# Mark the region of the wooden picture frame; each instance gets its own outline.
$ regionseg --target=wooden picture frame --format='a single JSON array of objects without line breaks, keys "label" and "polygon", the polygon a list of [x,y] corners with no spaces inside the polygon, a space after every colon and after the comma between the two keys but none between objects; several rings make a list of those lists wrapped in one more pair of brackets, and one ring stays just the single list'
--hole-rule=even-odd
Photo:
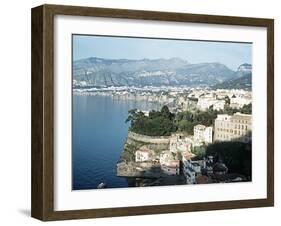
[{"label": "wooden picture frame", "polygon": [[[56,220],[91,218],[123,216],[150,214],[157,214],[181,212],[229,209],[274,206],[274,23],[273,19],[250,18],[240,17],[220,16],[178,13],[143,11],[119,9],[99,8],[70,6],[54,5],[43,5],[32,9],[32,118],[32,191],[31,213],[32,217],[45,221]],[[255,199],[232,201],[168,204],[170,205],[143,206],[114,208],[88,209],[81,209],[65,211],[54,211],[54,204],[54,109],[54,15],[62,15],[135,19],[161,21],[199,23],[223,25],[233,25],[263,27],[267,29],[267,160],[267,198],[263,199]]]}]

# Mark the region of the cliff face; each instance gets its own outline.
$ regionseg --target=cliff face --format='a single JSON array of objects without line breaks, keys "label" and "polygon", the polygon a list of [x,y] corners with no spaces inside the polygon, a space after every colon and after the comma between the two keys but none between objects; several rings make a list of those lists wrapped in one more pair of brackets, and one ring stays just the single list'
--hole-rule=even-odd
[{"label": "cliff face", "polygon": [[143,162],[119,162],[117,165],[117,176],[128,177],[150,178],[158,178],[162,176],[164,176],[164,174],[162,171],[159,163]]},{"label": "cliff face", "polygon": [[135,160],[135,152],[140,148],[145,145],[146,147],[155,151],[156,153],[169,149],[169,137],[163,137],[165,136],[159,137],[152,137],[134,133],[129,131],[128,134],[126,142],[124,145],[124,148],[120,158],[120,161],[134,162]]},{"label": "cliff face", "polygon": [[146,136],[138,134],[131,132],[129,132],[124,148],[119,161],[117,165],[117,176],[132,177],[139,177],[156,178],[162,176],[160,165],[156,163],[143,163],[135,162],[135,152],[143,146],[145,146],[150,149],[154,151],[156,155],[165,150],[169,149],[169,137],[154,137]]}]

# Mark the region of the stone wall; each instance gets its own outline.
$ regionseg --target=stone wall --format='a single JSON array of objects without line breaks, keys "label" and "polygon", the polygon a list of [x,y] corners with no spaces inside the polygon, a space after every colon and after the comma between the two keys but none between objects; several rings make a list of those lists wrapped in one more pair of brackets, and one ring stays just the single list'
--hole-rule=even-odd
[{"label": "stone wall", "polygon": [[133,140],[146,143],[159,144],[169,144],[170,140],[170,137],[168,136],[148,136],[139,134],[132,132],[129,131],[128,134],[128,138],[132,139]]}]

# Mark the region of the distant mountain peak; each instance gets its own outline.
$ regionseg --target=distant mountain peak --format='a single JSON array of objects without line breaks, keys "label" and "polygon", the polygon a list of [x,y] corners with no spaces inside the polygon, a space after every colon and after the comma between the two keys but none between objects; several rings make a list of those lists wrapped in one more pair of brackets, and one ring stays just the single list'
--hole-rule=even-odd
[{"label": "distant mountain peak", "polygon": [[252,65],[248,63],[243,63],[245,64],[241,64],[238,68],[237,71],[240,72],[244,72],[248,73],[252,72]]},{"label": "distant mountain peak", "polygon": [[233,78],[217,84],[212,87],[212,88],[217,89],[238,89],[251,90],[252,88],[252,65],[247,63],[245,63],[240,65],[235,73],[234,78]]}]

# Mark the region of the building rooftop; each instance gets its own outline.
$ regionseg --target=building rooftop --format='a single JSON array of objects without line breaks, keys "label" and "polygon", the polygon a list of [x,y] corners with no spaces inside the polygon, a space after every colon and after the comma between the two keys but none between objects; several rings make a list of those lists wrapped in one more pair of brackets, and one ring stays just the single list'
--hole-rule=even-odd
[{"label": "building rooftop", "polygon": [[180,163],[178,160],[171,160],[167,162],[166,161],[165,166],[172,168],[178,168]]},{"label": "building rooftop", "polygon": [[194,125],[194,129],[205,129],[206,127],[206,126],[199,124],[195,126]]}]

